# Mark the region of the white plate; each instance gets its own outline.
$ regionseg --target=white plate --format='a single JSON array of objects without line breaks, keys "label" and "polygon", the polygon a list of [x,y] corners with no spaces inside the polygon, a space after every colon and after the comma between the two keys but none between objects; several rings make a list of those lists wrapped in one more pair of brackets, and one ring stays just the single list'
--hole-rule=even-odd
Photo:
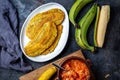
[{"label": "white plate", "polygon": [[[37,8],[32,12],[31,13],[27,18],[24,23],[21,30],[20,39],[20,45],[23,52],[26,57],[31,60],[37,62],[44,62],[52,59],[61,53],[61,52],[65,46],[68,38],[69,30],[69,21],[67,12],[65,8],[61,5],[57,3],[53,2],[45,4],[44,4],[40,6]],[[51,9],[53,8],[58,8],[62,10],[65,14],[65,18],[62,24],[63,26],[63,30],[61,36],[61,37],[57,46],[53,52],[49,54],[45,55],[41,55],[36,57],[31,57],[27,56],[24,50],[25,45],[30,41],[26,35],[25,36],[26,33],[25,32],[26,26],[31,19],[33,17],[37,14]]]}]

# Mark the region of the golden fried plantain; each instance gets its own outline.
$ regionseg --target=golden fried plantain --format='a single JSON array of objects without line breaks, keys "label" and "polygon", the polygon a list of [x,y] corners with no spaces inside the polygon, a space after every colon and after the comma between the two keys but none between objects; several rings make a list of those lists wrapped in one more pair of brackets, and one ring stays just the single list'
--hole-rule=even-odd
[{"label": "golden fried plantain", "polygon": [[42,29],[38,34],[40,35],[37,35],[36,39],[35,39],[31,41],[26,45],[24,49],[27,55],[30,56],[35,57],[33,56],[38,56],[39,55],[49,47],[52,45],[55,40],[55,39],[57,36],[57,32],[56,25],[52,22],[46,22],[41,29]]},{"label": "golden fried plantain", "polygon": [[62,27],[62,25],[58,25],[57,28],[57,36],[54,43],[46,50],[41,54],[44,55],[45,55],[49,53],[53,52],[57,45],[61,36],[62,32],[63,25]]},{"label": "golden fried plantain", "polygon": [[36,24],[36,28],[34,25],[32,30],[28,28],[30,28],[31,27],[26,28],[26,35],[32,40],[33,40],[38,36],[36,35],[40,35],[37,33],[41,32],[42,28],[44,24],[45,23],[49,21],[51,21],[46,18],[44,19],[38,24]]},{"label": "golden fried plantain", "polygon": [[31,19],[26,28],[26,34],[29,39],[33,40],[36,35],[38,34],[39,30],[42,30],[40,28],[42,27],[45,22],[52,21],[57,25],[61,24],[64,18],[64,12],[62,10],[55,8],[56,9],[52,9],[42,13],[40,13],[36,15]]},{"label": "golden fried plantain", "polygon": [[42,16],[45,17],[49,18],[51,13],[52,14],[54,14],[51,16],[51,20],[57,25],[60,25],[62,22],[64,18],[64,16],[65,16],[63,11],[57,8],[53,8],[55,9],[52,9],[42,13]]}]

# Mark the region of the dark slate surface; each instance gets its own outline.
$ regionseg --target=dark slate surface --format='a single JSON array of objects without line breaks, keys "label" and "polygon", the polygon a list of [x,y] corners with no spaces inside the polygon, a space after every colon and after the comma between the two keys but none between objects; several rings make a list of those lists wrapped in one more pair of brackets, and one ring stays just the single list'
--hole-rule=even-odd
[{"label": "dark slate surface", "polygon": [[[106,34],[104,47],[98,50],[96,54],[94,54],[88,51],[83,50],[83,52],[86,58],[91,59],[92,63],[93,63],[92,70],[96,78],[96,80],[120,80],[120,0],[98,0],[96,1],[99,5],[106,4],[110,4],[111,6],[111,15],[110,22],[109,22]],[[18,10],[19,15],[20,29],[25,19],[29,14],[30,12],[40,5],[42,4],[40,3],[56,2],[62,4],[67,10],[69,13],[70,8],[75,0],[40,0],[11,0],[15,6]],[[29,60],[25,57],[23,58],[27,60],[25,61],[30,64],[34,69],[38,68],[48,63],[56,60],[64,56],[69,54],[70,53],[80,49],[80,48],[76,43],[74,37],[74,32],[75,30],[72,24],[70,22],[70,29],[68,41],[65,48],[64,49],[61,54],[52,60],[48,61],[49,62],[39,63],[33,62]],[[0,80],[18,80],[18,79],[21,75],[25,74],[25,73],[13,70],[8,70],[1,68],[0,69]],[[90,8],[91,4],[90,4],[84,8],[79,15],[77,20],[79,21],[79,20],[84,13]],[[89,35],[88,33],[90,42],[92,45],[93,26],[91,24]],[[108,78],[105,78],[105,74],[106,75],[109,74]]]}]

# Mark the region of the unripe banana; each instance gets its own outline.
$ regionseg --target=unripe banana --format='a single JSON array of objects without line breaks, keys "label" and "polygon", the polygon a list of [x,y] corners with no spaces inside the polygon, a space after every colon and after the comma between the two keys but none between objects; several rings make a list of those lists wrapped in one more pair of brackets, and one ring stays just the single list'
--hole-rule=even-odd
[{"label": "unripe banana", "polygon": [[85,45],[82,40],[81,37],[81,29],[79,27],[75,29],[75,38],[78,45],[83,49],[89,50],[90,49],[86,46]]},{"label": "unripe banana", "polygon": [[78,45],[83,49],[87,49],[87,48],[83,43],[80,36],[81,36],[81,29],[80,28],[76,28],[75,33],[75,38]]},{"label": "unripe banana", "polygon": [[94,0],[76,0],[76,1],[71,8],[69,14],[69,18],[71,22],[74,26],[76,26],[76,22],[75,21],[76,17],[81,9],[87,4],[91,2],[92,1]]},{"label": "unripe banana", "polygon": [[88,49],[89,50],[93,52],[94,51],[94,47],[88,44],[87,37],[87,33],[88,29],[94,18],[96,13],[97,8],[97,4],[94,4],[87,13],[81,20],[79,23],[79,24],[81,28],[81,39],[83,43]]}]

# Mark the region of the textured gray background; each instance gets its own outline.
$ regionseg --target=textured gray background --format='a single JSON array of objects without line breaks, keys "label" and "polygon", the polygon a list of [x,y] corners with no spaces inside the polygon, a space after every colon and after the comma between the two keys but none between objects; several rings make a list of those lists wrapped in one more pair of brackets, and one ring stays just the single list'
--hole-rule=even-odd
[{"label": "textured gray background", "polygon": [[[96,78],[96,80],[116,80],[120,80],[120,0],[97,0],[96,2],[100,5],[106,4],[110,4],[111,6],[111,15],[110,22],[109,22],[106,34],[104,47],[100,49],[94,54],[88,51],[83,50],[83,52],[86,58],[91,59],[92,63],[93,63],[92,70]],[[19,15],[20,29],[24,21],[31,11],[35,9],[37,7],[44,3],[52,2],[56,2],[62,4],[67,10],[69,13],[70,8],[74,2],[76,0],[11,0],[13,4],[14,4],[18,11]],[[33,62],[29,60],[25,57],[23,56],[28,64],[29,64],[35,69],[40,67],[48,63],[56,60],[64,56],[69,54],[70,53],[80,49],[80,48],[76,43],[74,37],[74,32],[75,30],[72,24],[70,22],[70,29],[68,41],[65,48],[64,49],[61,54],[52,60],[44,63],[39,63]],[[25,73],[13,70],[8,70],[1,68],[0,69],[0,80],[18,80],[18,79],[21,75],[25,74]],[[93,4],[89,4],[80,12],[78,18],[77,16],[77,21],[79,21],[81,17],[90,7]],[[93,25],[91,25],[90,30],[89,34],[88,32],[89,37],[88,37],[90,41],[91,45],[93,43],[92,41],[93,29]],[[110,74],[110,76],[106,79],[105,76],[106,74]]]}]

